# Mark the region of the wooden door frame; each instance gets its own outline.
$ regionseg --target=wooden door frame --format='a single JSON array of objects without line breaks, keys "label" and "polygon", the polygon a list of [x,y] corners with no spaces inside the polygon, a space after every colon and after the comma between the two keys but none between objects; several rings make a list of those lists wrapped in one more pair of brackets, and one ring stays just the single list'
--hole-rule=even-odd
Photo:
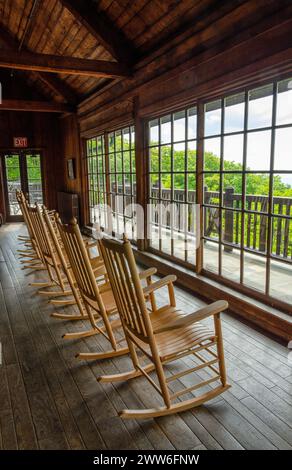
[{"label": "wooden door frame", "polygon": [[42,185],[42,189],[43,201],[45,205],[45,191],[44,184],[45,186],[44,175],[43,150],[41,149],[28,148],[22,149],[13,149],[10,148],[5,150],[1,149],[0,156],[1,164],[0,168],[3,185],[3,200],[5,212],[5,218],[6,222],[23,222],[23,216],[21,215],[14,216],[10,214],[9,206],[8,189],[6,174],[6,167],[5,156],[11,154],[18,155],[19,157],[20,178],[21,184],[21,188],[24,193],[29,193],[28,186],[27,167],[25,159],[26,155],[35,154],[40,154],[40,162]]}]

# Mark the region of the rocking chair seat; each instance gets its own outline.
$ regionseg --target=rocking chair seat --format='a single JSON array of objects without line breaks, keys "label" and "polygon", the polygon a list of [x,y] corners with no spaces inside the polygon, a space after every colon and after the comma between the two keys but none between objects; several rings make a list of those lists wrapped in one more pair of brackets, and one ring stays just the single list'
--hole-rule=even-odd
[{"label": "rocking chair seat", "polygon": [[[164,361],[171,357],[189,350],[204,341],[208,340],[213,341],[215,338],[215,332],[200,322],[193,323],[193,324],[176,329],[155,334],[155,339],[161,360]],[[169,323],[187,316],[187,314],[176,308],[171,306],[166,306],[150,314],[151,321],[154,331],[162,327],[166,327]],[[148,352],[148,345],[142,341],[138,340],[141,348]]]}]

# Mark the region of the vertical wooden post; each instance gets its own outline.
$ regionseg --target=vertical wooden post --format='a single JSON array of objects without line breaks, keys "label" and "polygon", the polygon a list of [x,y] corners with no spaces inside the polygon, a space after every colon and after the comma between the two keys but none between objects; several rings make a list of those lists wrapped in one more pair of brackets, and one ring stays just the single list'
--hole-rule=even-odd
[{"label": "vertical wooden post", "polygon": [[[134,112],[135,134],[135,152],[136,174],[136,203],[140,205],[143,209],[144,213],[144,239],[137,239],[137,245],[139,250],[145,250],[147,247],[147,181],[148,177],[146,168],[147,168],[145,156],[144,143],[144,124],[142,119],[139,113],[139,98],[137,95],[134,99]],[[139,229],[138,227],[137,233],[139,233]]]}]

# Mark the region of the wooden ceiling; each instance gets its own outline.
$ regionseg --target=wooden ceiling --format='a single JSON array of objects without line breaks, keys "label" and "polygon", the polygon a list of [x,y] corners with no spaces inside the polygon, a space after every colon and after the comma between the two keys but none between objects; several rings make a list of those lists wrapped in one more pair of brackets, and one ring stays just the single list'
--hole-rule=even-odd
[{"label": "wooden ceiling", "polygon": [[[203,28],[205,21],[214,14],[222,14],[235,8],[246,1],[242,0],[60,0],[0,0],[0,66],[14,69],[26,79],[27,83],[40,92],[46,100],[75,104],[106,85],[117,76],[130,75],[132,66],[161,50],[173,41],[176,36],[185,35],[189,28],[196,26]],[[42,64],[48,58],[50,66],[45,68]],[[74,59],[90,59],[91,64],[80,61]],[[86,67],[87,74],[77,73]],[[95,75],[88,70],[99,70]],[[106,61],[101,63],[92,61]]]}]

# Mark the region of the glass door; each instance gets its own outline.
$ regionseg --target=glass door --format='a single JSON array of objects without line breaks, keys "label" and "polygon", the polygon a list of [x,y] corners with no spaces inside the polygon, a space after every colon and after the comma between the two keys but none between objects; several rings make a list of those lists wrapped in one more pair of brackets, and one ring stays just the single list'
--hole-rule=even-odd
[{"label": "glass door", "polygon": [[4,176],[6,197],[6,201],[7,221],[22,221],[22,216],[21,211],[16,199],[16,190],[22,190],[27,196],[30,204],[43,203],[42,165],[41,164],[41,154],[28,151],[16,153],[16,152],[4,154],[3,159]]},{"label": "glass door", "polygon": [[4,180],[6,183],[6,200],[7,220],[12,221],[21,220],[21,211],[16,199],[16,190],[22,189],[21,181],[22,181],[21,175],[20,156],[19,154],[9,154],[4,156],[4,167],[5,175]]}]

